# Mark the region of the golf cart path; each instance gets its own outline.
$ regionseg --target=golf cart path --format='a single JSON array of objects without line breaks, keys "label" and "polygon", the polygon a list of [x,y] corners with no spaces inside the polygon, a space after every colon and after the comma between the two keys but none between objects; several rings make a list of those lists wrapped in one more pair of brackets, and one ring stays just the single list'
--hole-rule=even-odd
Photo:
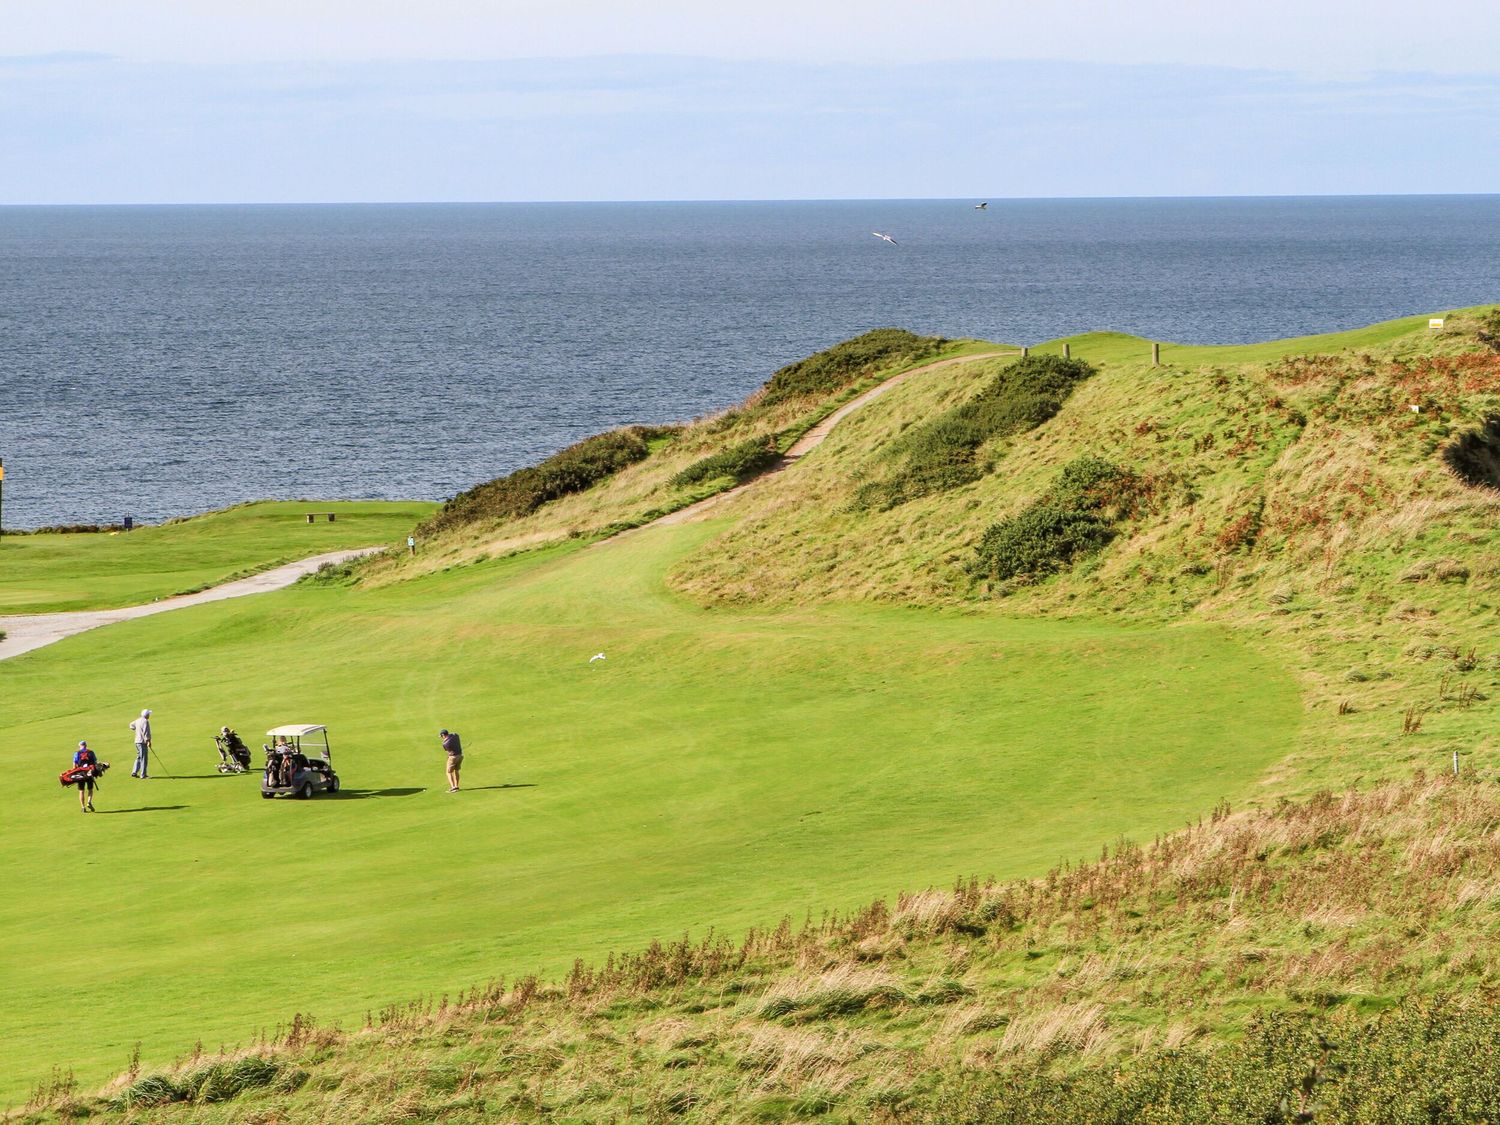
[{"label": "golf cart path", "polygon": [[845,417],[916,376],[941,368],[982,360],[1020,355],[1020,350],[997,350],[949,358],[909,369],[893,376],[851,399],[813,427],[793,444],[778,462],[765,472],[746,482],[667,514],[639,527],[637,531],[654,527],[681,524],[698,518],[724,502],[771,476],[788,468],[821,444]]},{"label": "golf cart path", "polygon": [[195,593],[166,598],[152,603],[114,609],[77,611],[30,615],[0,616],[0,630],[6,634],[0,641],[0,661],[46,646],[70,636],[106,625],[196,605],[282,589],[325,564],[342,562],[381,550],[377,546],[319,554]]}]

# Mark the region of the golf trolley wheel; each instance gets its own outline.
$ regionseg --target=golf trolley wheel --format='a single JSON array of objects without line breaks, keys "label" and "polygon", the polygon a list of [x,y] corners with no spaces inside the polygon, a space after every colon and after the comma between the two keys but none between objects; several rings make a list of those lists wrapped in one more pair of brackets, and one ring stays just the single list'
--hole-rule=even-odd
[{"label": "golf trolley wheel", "polygon": [[340,785],[339,779],[335,776],[330,779],[326,790],[331,793],[335,793],[339,791]]},{"label": "golf trolley wheel", "polygon": [[269,800],[274,798],[275,794],[271,792],[269,792],[262,790],[261,796],[265,799]]},{"label": "golf trolley wheel", "polygon": [[303,800],[310,799],[313,795],[313,787],[311,782],[304,782],[298,790],[296,795],[298,799]]}]

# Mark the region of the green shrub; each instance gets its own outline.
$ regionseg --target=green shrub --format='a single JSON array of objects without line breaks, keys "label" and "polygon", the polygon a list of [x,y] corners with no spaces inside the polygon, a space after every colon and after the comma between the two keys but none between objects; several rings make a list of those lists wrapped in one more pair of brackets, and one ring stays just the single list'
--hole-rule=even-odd
[{"label": "green shrub", "polygon": [[855,495],[853,508],[886,510],[922,496],[946,491],[977,480],[988,470],[979,457],[980,448],[993,439],[1030,431],[1053,417],[1078,384],[1095,373],[1095,369],[1083,361],[1051,356],[1026,357],[1002,369],[977,395],[933,419],[911,428],[888,447],[885,455],[905,461],[891,476],[864,484]]},{"label": "green shrub", "polygon": [[933,354],[949,341],[939,337],[921,337],[903,329],[883,328],[870,331],[781,368],[766,383],[760,402],[770,404],[790,399],[833,393],[880,369],[919,360]]},{"label": "green shrub", "polygon": [[590,436],[535,465],[479,485],[452,498],[417,528],[418,533],[429,535],[481,521],[501,521],[526,516],[548,502],[570,494],[582,492],[624,468],[645,459],[662,437],[676,432],[676,428],[635,426]]},{"label": "green shrub", "polygon": [[1101,458],[1085,456],[1065,466],[1051,492],[1016,515],[989,527],[980,539],[974,571],[985,578],[1001,581],[1018,578],[1041,579],[1103,549],[1116,536],[1115,522],[1134,516],[1145,495],[1144,481],[1135,474]]},{"label": "green shrub", "polygon": [[306,1072],[257,1056],[250,1056],[232,1060],[218,1060],[178,1075],[154,1074],[139,1078],[119,1094],[115,1101],[117,1108],[130,1109],[155,1107],[175,1102],[213,1103],[231,1100],[250,1090],[272,1086],[284,1091],[294,1090],[307,1078]]},{"label": "green shrub", "polygon": [[117,1100],[121,1108],[153,1107],[187,1099],[189,1092],[170,1076],[163,1074],[153,1074],[139,1078],[121,1092]]},{"label": "green shrub", "polygon": [[1480,320],[1476,333],[1476,337],[1479,342],[1493,352],[1500,354],[1500,308],[1495,308],[1487,312]]},{"label": "green shrub", "polygon": [[230,1061],[214,1062],[181,1077],[181,1085],[189,1098],[196,1102],[218,1102],[230,1100],[249,1090],[272,1085],[282,1075],[282,1067],[268,1059],[252,1056]]},{"label": "green shrub", "polygon": [[726,477],[741,483],[767,470],[779,461],[781,455],[777,446],[777,436],[772,433],[751,438],[702,459],[679,472],[671,480],[672,486],[681,487]]},{"label": "green shrub", "polygon": [[1349,1017],[1323,1021],[1295,1012],[1267,1013],[1255,1019],[1241,1042],[1213,1047],[1155,1051],[1126,1060],[1072,1070],[1066,1064],[1076,1056],[1063,1049],[992,1071],[970,1073],[941,1086],[922,1119],[935,1125],[1053,1121],[1100,1123],[1167,1122],[1223,1123],[1492,1122],[1500,1115],[1500,1086],[1492,1070],[1500,1047],[1500,1012],[1483,1002],[1411,1002],[1366,1024]]},{"label": "green shrub", "polygon": [[1453,473],[1468,485],[1500,490],[1500,414],[1487,416],[1476,428],[1464,432],[1443,450],[1443,459]]}]

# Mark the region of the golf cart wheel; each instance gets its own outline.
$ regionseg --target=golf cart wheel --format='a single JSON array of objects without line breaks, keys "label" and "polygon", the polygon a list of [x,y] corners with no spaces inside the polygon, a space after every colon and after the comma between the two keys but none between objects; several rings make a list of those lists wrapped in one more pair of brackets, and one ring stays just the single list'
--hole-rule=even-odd
[{"label": "golf cart wheel", "polygon": [[313,788],[311,782],[304,782],[297,792],[297,798],[303,800],[310,799],[313,795]]},{"label": "golf cart wheel", "polygon": [[261,794],[262,798],[268,800],[273,799],[275,795],[274,793],[263,790]]},{"label": "golf cart wheel", "polygon": [[331,793],[335,793],[339,791],[340,787],[340,783],[337,776],[333,776],[329,781],[327,787],[327,791]]}]

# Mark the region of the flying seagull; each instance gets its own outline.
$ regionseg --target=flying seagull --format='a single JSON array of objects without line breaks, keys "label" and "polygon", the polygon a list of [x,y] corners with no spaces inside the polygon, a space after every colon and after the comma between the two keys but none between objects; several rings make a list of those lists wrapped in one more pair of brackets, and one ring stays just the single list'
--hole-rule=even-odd
[{"label": "flying seagull", "polygon": [[975,205],[974,209],[981,210],[987,210],[988,205],[987,201],[985,202],[980,202]]},{"label": "flying seagull", "polygon": [[898,245],[897,242],[891,235],[876,231],[871,233],[876,237],[881,239],[893,245]]},{"label": "flying seagull", "polygon": [[607,659],[603,652],[600,652],[589,658],[588,663],[592,663],[595,661]]}]

